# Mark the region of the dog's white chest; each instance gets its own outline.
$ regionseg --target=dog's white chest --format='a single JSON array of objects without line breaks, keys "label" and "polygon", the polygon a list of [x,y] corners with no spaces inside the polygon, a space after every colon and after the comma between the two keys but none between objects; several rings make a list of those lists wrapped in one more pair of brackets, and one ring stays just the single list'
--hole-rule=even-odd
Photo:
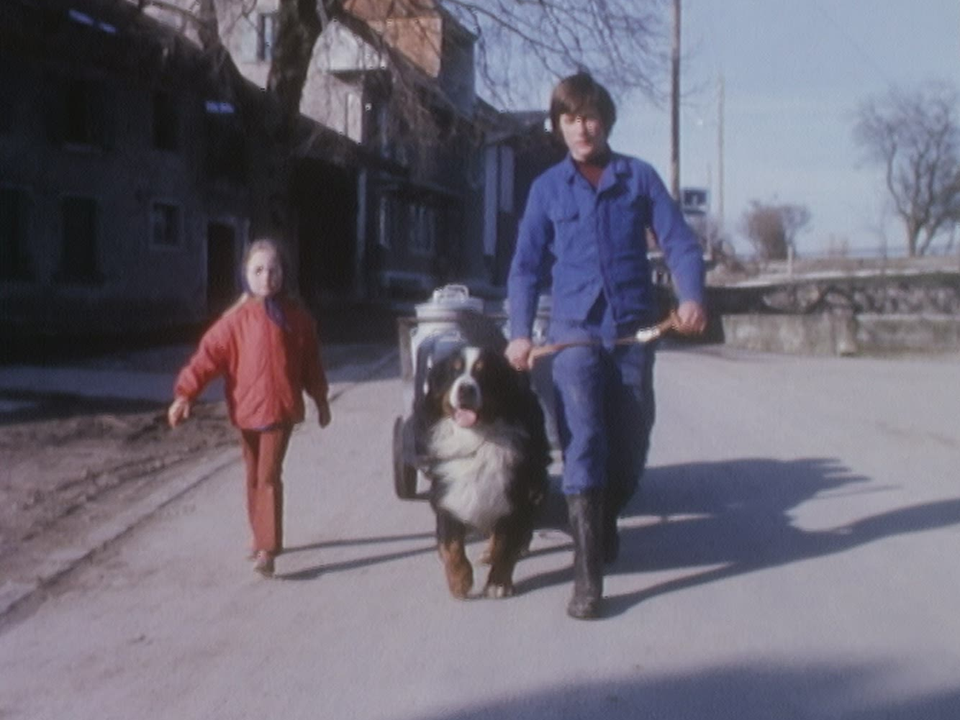
[{"label": "dog's white chest", "polygon": [[442,507],[464,522],[488,533],[497,520],[510,513],[512,509],[508,493],[514,470],[521,457],[520,450],[525,433],[521,428],[499,421],[480,429],[461,427],[448,419],[435,425],[430,440],[430,451],[435,460],[433,481],[443,483],[446,490],[440,503]]}]

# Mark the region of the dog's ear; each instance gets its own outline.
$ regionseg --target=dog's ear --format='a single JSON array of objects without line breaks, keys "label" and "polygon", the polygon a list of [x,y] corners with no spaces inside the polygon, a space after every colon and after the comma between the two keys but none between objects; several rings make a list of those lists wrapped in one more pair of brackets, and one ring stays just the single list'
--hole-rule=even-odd
[{"label": "dog's ear", "polygon": [[530,391],[533,389],[531,375],[529,371],[522,371],[514,368],[507,363],[507,364],[513,375],[517,386],[521,391],[526,392]]},{"label": "dog's ear", "polygon": [[414,380],[416,386],[414,396],[413,409],[414,415],[429,421],[437,419],[441,414],[442,397],[443,391],[441,387],[443,368],[432,358],[425,358],[421,377]]}]

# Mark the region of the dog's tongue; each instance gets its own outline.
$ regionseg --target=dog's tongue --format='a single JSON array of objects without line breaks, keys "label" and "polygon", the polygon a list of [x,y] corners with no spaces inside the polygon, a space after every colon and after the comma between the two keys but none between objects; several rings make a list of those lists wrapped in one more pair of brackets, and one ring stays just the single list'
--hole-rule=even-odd
[{"label": "dog's tongue", "polygon": [[457,425],[466,428],[470,427],[476,422],[477,418],[476,412],[468,409],[457,409],[454,414],[454,420]]}]

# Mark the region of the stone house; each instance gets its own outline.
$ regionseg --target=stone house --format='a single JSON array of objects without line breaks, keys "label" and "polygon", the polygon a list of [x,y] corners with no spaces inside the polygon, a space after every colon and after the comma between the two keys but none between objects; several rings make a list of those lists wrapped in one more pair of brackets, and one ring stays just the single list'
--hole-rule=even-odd
[{"label": "stone house", "polygon": [[[113,0],[26,0],[0,3],[0,168],[0,330],[21,334],[111,334],[149,332],[204,323],[235,299],[240,289],[237,267],[244,243],[267,228],[262,218],[285,219],[302,229],[320,223],[330,226],[324,213],[342,217],[356,186],[354,143],[304,119],[299,134],[322,140],[323,152],[304,152],[294,167],[292,183],[277,197],[261,198],[264,152],[255,131],[263,104],[263,92],[250,82],[229,91],[201,49],[171,26],[144,15],[134,4]],[[304,187],[315,187],[317,178],[347,190],[323,204],[312,193],[309,213],[295,212]],[[346,213],[343,247],[353,247],[352,214]],[[336,287],[341,275],[327,264],[329,285]],[[352,268],[352,256],[340,264]]]},{"label": "stone house", "polygon": [[34,0],[22,3],[4,3],[0,15],[0,103],[5,108],[0,123],[0,296],[3,306],[2,326],[46,333],[99,333],[195,322],[225,305],[237,293],[233,278],[239,249],[249,230],[242,211],[247,201],[248,162],[231,104],[219,97],[194,53],[176,35],[114,3],[85,0],[65,2]]}]

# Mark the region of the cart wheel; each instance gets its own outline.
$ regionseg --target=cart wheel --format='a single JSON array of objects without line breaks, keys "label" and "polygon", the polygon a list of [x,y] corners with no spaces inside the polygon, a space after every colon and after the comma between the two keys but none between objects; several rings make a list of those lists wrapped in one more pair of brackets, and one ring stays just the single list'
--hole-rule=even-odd
[{"label": "cart wheel", "polygon": [[404,422],[401,417],[396,417],[393,434],[394,490],[399,499],[412,499],[416,498],[417,482],[417,469],[408,465],[404,460],[404,453],[403,430]]}]

